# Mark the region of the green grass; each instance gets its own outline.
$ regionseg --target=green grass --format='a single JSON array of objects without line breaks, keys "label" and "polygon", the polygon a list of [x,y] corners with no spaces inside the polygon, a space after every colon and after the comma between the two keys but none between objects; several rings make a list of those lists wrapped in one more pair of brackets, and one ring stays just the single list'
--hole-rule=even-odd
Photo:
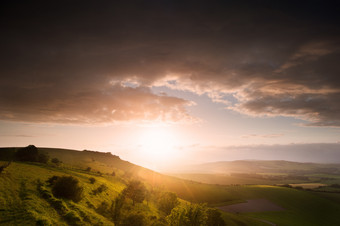
[{"label": "green grass", "polygon": [[269,200],[285,209],[286,211],[257,213],[250,213],[246,215],[270,221],[279,225],[333,225],[340,225],[340,220],[338,216],[340,208],[340,204],[329,199],[324,198],[318,194],[312,192],[302,191],[294,189],[270,186],[241,186],[237,187],[229,187],[230,191],[237,197],[247,200],[248,199],[253,199],[264,198]]},{"label": "green grass", "polygon": [[89,201],[96,207],[102,200],[113,198],[123,188],[123,184],[112,182],[108,184],[105,178],[97,178],[98,183],[107,183],[110,187],[106,193],[99,196],[91,197],[90,192],[96,185],[88,184],[88,175],[66,170],[56,169],[39,164],[33,164],[13,162],[0,176],[0,204],[1,208],[0,215],[0,224],[5,225],[34,225],[38,222],[43,222],[47,225],[67,225],[63,216],[60,215],[51,205],[46,199],[42,198],[37,189],[38,180],[43,181],[54,175],[71,175],[76,177],[84,188],[85,198],[79,203],[75,203],[67,201],[63,201],[71,213],[71,211],[81,216],[82,214],[84,220],[86,216],[90,216],[93,220],[90,222],[82,221],[82,225],[90,225],[94,222],[100,223],[101,222],[107,225],[112,225],[112,223],[94,211],[89,211],[86,202]]}]

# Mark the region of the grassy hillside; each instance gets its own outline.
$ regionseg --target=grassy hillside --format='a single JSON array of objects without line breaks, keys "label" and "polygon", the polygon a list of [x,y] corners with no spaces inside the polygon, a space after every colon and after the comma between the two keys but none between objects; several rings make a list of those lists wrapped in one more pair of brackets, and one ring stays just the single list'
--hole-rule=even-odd
[{"label": "grassy hillside", "polygon": [[[188,200],[213,203],[221,200],[231,202],[236,201],[229,192],[222,187],[191,182],[163,175],[119,159],[119,157],[107,153],[41,148],[38,151],[47,152],[51,158],[57,158],[63,162],[57,165],[50,162],[46,164],[33,162],[13,162],[0,173],[0,225],[114,225],[110,210],[112,204],[127,186],[129,181],[137,179],[142,181],[150,192],[148,198],[141,203],[134,205],[131,200],[125,198],[125,203],[121,211],[123,222],[131,216],[143,216],[147,225],[166,225],[166,215],[160,210],[159,203],[160,193],[167,191],[177,191],[179,196]],[[78,203],[68,199],[54,197],[51,187],[47,181],[54,176],[71,176],[79,181],[79,185],[83,188],[83,197]],[[265,225],[261,222],[247,217],[223,212],[223,217],[229,225]],[[1,148],[0,156],[4,160],[9,160],[14,156],[13,152],[17,150],[16,148]],[[106,188],[102,193],[94,192],[103,184]],[[182,199],[180,205],[186,207],[188,202]],[[8,161],[0,161],[0,165],[4,165]],[[95,182],[91,183],[90,178],[94,178]],[[130,223],[124,225],[135,225]]]}]

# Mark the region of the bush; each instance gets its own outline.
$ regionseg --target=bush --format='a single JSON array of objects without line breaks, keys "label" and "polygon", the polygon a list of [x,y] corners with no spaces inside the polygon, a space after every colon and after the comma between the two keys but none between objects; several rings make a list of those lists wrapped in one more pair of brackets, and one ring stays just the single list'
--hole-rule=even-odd
[{"label": "bush", "polygon": [[59,176],[55,176],[55,175],[51,177],[46,181],[50,187],[51,186],[55,184],[54,183],[59,179]]},{"label": "bush", "polygon": [[46,153],[39,153],[38,156],[38,162],[43,163],[47,164],[46,163],[48,162],[49,158],[48,154]]},{"label": "bush", "polygon": [[71,225],[81,225],[81,221],[82,221],[81,219],[77,213],[73,211],[69,211],[68,213],[64,215],[64,219]]},{"label": "bush", "polygon": [[61,162],[58,158],[54,158],[50,161],[53,163],[57,165],[58,167],[61,163]]},{"label": "bush", "polygon": [[104,184],[101,185],[97,188],[94,190],[93,191],[94,196],[95,195],[99,193],[103,193],[102,192],[107,190],[109,188]]},{"label": "bush", "polygon": [[92,177],[90,178],[89,179],[90,183],[93,184],[95,183],[96,179]]},{"label": "bush", "polygon": [[71,176],[63,176],[59,178],[58,178],[54,184],[52,188],[52,192],[55,197],[65,198],[68,199],[72,200],[76,202],[80,201],[82,199],[83,187],[81,187],[80,188],[78,179],[75,178]]}]

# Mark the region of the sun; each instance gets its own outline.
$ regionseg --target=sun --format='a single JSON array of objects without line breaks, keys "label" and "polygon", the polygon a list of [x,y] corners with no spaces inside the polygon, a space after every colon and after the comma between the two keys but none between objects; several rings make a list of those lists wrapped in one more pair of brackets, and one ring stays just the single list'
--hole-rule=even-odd
[{"label": "sun", "polygon": [[168,159],[172,159],[176,154],[175,146],[178,140],[175,135],[173,131],[169,128],[165,127],[151,127],[149,128],[145,128],[141,133],[139,137],[139,148],[142,153],[146,157],[150,160],[155,161],[163,161]]}]

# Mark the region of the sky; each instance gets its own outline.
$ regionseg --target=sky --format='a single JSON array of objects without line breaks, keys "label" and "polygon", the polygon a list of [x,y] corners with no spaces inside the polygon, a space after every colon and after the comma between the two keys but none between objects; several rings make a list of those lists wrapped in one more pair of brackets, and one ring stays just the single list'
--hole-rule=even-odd
[{"label": "sky", "polygon": [[211,161],[229,161],[239,159],[277,159],[318,162],[340,162],[340,23],[339,7],[333,1],[177,1],[165,0],[133,1],[35,1],[23,2],[1,1],[0,74],[0,146],[5,147],[34,145],[42,147],[53,147],[111,152],[126,160],[157,170],[172,167],[176,164],[193,164]]}]

